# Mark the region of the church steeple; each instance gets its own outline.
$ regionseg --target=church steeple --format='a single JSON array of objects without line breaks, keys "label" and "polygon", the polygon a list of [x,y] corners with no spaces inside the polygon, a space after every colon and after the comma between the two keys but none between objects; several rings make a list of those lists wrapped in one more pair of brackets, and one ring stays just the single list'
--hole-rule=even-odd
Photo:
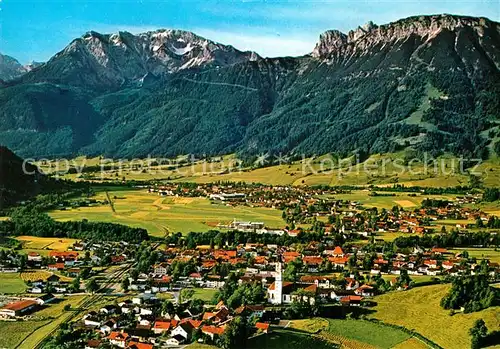
[{"label": "church steeple", "polygon": [[276,269],[275,288],[275,292],[276,304],[282,304],[283,299],[282,298],[282,290],[283,286],[282,277],[282,266],[280,262],[279,261],[276,265]]}]

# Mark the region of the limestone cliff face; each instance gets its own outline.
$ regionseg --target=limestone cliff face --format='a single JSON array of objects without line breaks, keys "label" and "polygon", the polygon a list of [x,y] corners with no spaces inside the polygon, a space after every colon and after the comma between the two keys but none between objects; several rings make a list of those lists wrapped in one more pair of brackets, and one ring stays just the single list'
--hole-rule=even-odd
[{"label": "limestone cliff face", "polygon": [[[448,40],[450,45],[458,49],[468,45],[470,50],[488,54],[486,58],[500,68],[500,49],[491,43],[497,41],[500,36],[500,28],[497,23],[484,18],[444,15],[433,15],[408,18],[384,25],[378,26],[371,22],[346,34],[333,30],[322,33],[319,40],[311,55],[318,59],[344,62],[352,58],[374,53],[378,51],[390,48],[395,50],[399,49],[406,43],[413,41],[415,45],[415,51],[432,45],[443,39]],[[459,52],[459,55],[466,54],[466,52]]]}]

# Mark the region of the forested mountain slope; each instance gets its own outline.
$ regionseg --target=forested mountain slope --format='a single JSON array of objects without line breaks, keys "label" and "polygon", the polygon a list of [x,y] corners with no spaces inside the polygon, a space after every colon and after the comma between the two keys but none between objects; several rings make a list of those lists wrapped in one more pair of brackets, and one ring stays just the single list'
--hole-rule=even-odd
[{"label": "forested mountain slope", "polygon": [[36,166],[29,164],[24,164],[24,160],[17,156],[5,147],[0,147],[0,209],[19,200],[27,198],[39,192],[46,179],[40,172]]},{"label": "forested mountain slope", "polygon": [[135,36],[128,33],[103,35],[91,32],[76,40],[45,64],[0,88],[0,141],[24,156],[57,156],[83,153],[89,155],[104,154],[115,157],[168,156],[184,153],[219,154],[237,151],[246,155],[270,152],[317,154],[330,152],[345,153],[353,151],[384,152],[410,146],[420,151],[435,153],[447,151],[468,157],[488,157],[488,150],[498,149],[500,115],[500,24],[487,19],[445,15],[411,17],[381,27],[370,23],[346,34],[336,31],[324,32],[311,54],[303,57],[267,59],[204,39],[189,32],[160,30]]}]

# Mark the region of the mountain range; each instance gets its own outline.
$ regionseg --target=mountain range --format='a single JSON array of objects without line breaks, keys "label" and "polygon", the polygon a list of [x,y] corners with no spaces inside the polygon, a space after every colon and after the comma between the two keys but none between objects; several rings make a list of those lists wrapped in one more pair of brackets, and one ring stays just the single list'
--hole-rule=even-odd
[{"label": "mountain range", "polygon": [[385,152],[406,148],[435,154],[449,152],[467,157],[486,157],[500,150],[500,24],[485,18],[445,15],[412,17],[379,26],[371,22],[346,34],[335,30],[324,32],[310,54],[300,57],[263,58],[254,52],[244,52],[180,30],[159,30],[136,35],[125,32],[107,35],[90,32],[75,40],[45,63],[18,75],[14,73],[5,78],[4,67],[0,67],[0,142],[25,157],[54,157],[80,154],[118,157],[169,156],[181,154],[219,154],[237,152],[247,157],[261,153],[312,154],[362,152],[368,153]]}]

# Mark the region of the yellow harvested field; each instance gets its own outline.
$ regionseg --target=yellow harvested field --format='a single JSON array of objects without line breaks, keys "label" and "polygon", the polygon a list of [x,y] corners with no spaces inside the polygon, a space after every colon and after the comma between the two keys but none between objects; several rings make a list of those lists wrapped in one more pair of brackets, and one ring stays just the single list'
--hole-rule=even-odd
[{"label": "yellow harvested field", "polygon": [[40,280],[44,281],[50,277],[53,273],[47,271],[41,270],[27,270],[20,273],[20,275],[21,279],[26,282],[31,282]]},{"label": "yellow harvested field", "polygon": [[54,273],[44,270],[27,270],[20,273],[20,278],[24,281],[26,282],[31,281],[29,282],[37,281],[41,280],[44,281],[48,278],[53,275],[57,275],[60,279],[60,281],[66,282],[70,282],[74,279],[63,275],[59,273]]},{"label": "yellow harvested field", "polygon": [[15,238],[23,243],[23,248],[33,250],[46,250],[65,251],[76,242],[79,240],[75,239],[63,238],[48,238],[44,237],[24,236],[20,236]]},{"label": "yellow harvested field", "polygon": [[183,204],[185,205],[193,203],[195,200],[195,198],[185,197],[176,197],[172,198],[172,203],[177,204]]},{"label": "yellow harvested field", "polygon": [[328,328],[329,324],[328,320],[321,318],[315,318],[313,319],[300,319],[291,321],[291,322],[289,326],[292,328],[303,331],[314,333],[320,330],[324,330],[324,329]]},{"label": "yellow harvested field", "polygon": [[412,207],[416,207],[417,205],[417,204],[409,200],[395,200],[394,202],[398,205],[404,208]]},{"label": "yellow harvested field", "polygon": [[133,218],[139,218],[139,219],[147,217],[149,214],[149,212],[146,212],[142,211],[140,212],[136,212],[131,214],[130,217]]}]

